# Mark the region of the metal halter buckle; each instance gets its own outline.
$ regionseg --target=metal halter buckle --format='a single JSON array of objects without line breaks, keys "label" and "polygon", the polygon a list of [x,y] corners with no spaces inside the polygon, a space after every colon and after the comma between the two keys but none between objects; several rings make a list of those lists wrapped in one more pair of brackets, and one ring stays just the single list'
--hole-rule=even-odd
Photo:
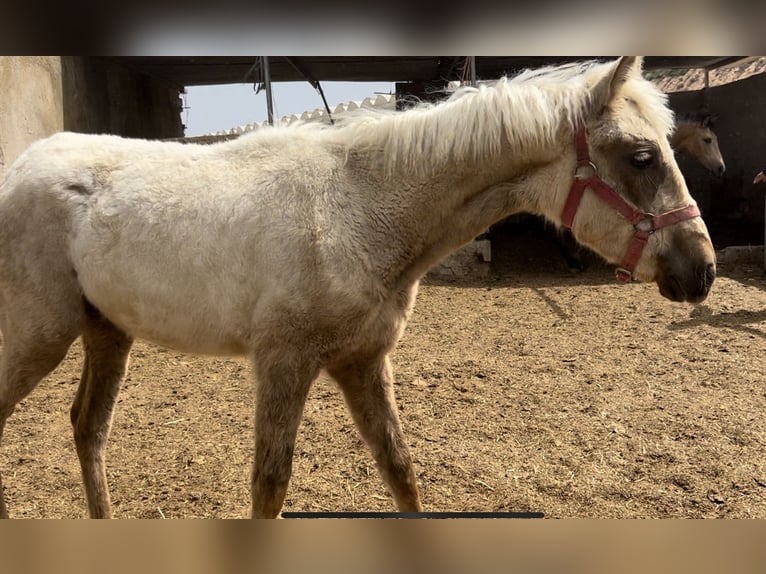
[{"label": "metal halter buckle", "polygon": [[630,271],[619,266],[615,271],[616,278],[622,282],[630,282],[633,278],[633,273]]}]

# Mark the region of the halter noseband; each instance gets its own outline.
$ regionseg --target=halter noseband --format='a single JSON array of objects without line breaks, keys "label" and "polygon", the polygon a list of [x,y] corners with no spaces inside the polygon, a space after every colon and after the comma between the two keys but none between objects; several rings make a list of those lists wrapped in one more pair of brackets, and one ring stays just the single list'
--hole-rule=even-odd
[{"label": "halter noseband", "polygon": [[[616,272],[616,276],[620,281],[627,282],[633,278],[633,273],[651,234],[656,230],[701,215],[697,206],[693,204],[657,215],[642,212],[633,207],[598,176],[596,167],[590,160],[586,138],[585,126],[580,126],[575,133],[575,144],[577,156],[577,164],[574,181],[567,199],[562,216],[562,225],[571,231],[575,216],[585,191],[588,187],[634,226],[635,232],[632,240]],[[592,172],[589,177],[585,177],[580,172],[587,168]]]}]

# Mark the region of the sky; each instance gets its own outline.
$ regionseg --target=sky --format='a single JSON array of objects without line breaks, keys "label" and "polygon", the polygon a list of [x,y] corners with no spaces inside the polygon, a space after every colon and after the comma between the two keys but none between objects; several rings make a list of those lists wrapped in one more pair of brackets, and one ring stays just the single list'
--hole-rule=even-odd
[{"label": "sky", "polygon": [[[265,90],[256,94],[252,83],[208,86],[191,86],[186,88],[185,102],[182,114],[182,121],[186,127],[186,136],[203,135],[266,120],[267,111]],[[293,113],[297,114],[325,107],[320,94],[307,82],[273,82],[272,87],[275,118]],[[372,95],[394,93],[394,82],[322,82],[322,88],[331,110],[339,104],[351,101],[360,101]]]}]

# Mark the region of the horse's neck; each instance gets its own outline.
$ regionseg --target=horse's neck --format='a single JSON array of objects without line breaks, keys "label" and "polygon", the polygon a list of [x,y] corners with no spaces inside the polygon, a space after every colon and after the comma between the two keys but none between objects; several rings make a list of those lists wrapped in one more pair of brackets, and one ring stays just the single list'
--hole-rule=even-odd
[{"label": "horse's neck", "polygon": [[678,123],[669,140],[671,146],[674,151],[679,152],[687,151],[687,143],[690,136],[695,128],[693,125],[686,123]]},{"label": "horse's neck", "polygon": [[[348,125],[337,134],[346,149],[347,167],[357,182],[362,181],[365,218],[374,227],[364,239],[374,253],[375,273],[386,283],[403,284],[416,279],[446,255],[510,214],[522,211],[551,215],[546,211],[558,202],[563,203],[557,179],[562,168],[561,157],[570,157],[573,166],[572,131],[558,103],[546,100],[548,93],[540,90],[508,90],[499,95],[508,99],[502,104],[515,109],[541,109],[546,105],[555,111],[533,115],[519,113],[513,126],[505,125],[514,114],[499,114],[497,98],[488,97],[492,92],[470,94],[433,109]],[[547,169],[555,164],[559,169]]]},{"label": "horse's neck", "polygon": [[552,216],[556,206],[564,201],[565,187],[571,183],[571,172],[567,170],[568,177],[562,177],[559,159],[565,152],[562,145],[561,150],[552,148],[530,154],[529,150],[507,150],[503,157],[516,159],[510,161],[495,157],[494,161],[467,163],[457,162],[444,172],[427,177],[402,177],[387,181],[379,186],[373,204],[368,207],[376,212],[376,219],[394,223],[393,227],[397,230],[384,250],[377,254],[378,261],[387,276],[386,283],[404,286],[416,280],[431,267],[448,254],[486,230],[494,223],[514,213],[529,212]]}]

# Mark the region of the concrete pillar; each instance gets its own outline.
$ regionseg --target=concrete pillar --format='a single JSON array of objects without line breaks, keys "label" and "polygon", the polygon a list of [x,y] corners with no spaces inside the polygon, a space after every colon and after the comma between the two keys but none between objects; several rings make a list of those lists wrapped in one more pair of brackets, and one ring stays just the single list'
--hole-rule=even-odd
[{"label": "concrete pillar", "polygon": [[32,142],[64,129],[61,80],[61,65],[59,56],[0,56],[0,137],[0,179],[4,174],[7,168]]}]

